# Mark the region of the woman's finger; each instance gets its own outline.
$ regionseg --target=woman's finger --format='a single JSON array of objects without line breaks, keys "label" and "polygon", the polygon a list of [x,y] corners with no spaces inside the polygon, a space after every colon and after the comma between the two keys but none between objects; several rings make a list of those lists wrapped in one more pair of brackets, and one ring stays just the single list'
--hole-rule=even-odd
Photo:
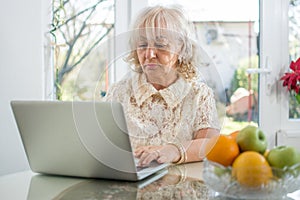
[{"label": "woman's finger", "polygon": [[134,154],[136,157],[140,157],[146,150],[147,152],[148,147],[143,146],[141,147],[136,148],[135,152],[134,150]]},{"label": "woman's finger", "polygon": [[153,151],[148,152],[146,151],[143,153],[142,154],[140,157],[139,164],[141,166],[146,166],[150,164],[153,160],[157,160],[159,157],[159,151],[155,150]]},{"label": "woman's finger", "polygon": [[135,157],[139,157],[138,158],[145,152],[153,151],[153,146],[139,146],[141,147],[137,147],[134,152]]},{"label": "woman's finger", "polygon": [[135,150],[134,155],[134,156],[139,158],[142,154],[144,151],[141,149],[137,150]]}]

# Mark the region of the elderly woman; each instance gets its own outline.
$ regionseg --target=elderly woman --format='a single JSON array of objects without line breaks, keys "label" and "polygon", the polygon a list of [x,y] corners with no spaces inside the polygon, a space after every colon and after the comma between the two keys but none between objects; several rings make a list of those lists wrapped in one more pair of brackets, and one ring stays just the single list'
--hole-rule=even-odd
[{"label": "elderly woman", "polygon": [[130,45],[131,51],[125,60],[133,66],[133,71],[132,75],[116,83],[110,87],[105,98],[106,101],[119,101],[123,106],[126,116],[127,124],[132,144],[136,157],[140,158],[139,165],[144,166],[155,160],[160,163],[168,162],[177,163],[200,161],[204,158],[203,149],[206,140],[213,135],[219,134],[219,125],[213,91],[203,82],[199,81],[197,69],[200,60],[196,41],[193,39],[191,23],[187,19],[179,6],[170,6],[168,7],[158,6],[148,7],[141,11],[132,25],[132,29],[130,33]]}]

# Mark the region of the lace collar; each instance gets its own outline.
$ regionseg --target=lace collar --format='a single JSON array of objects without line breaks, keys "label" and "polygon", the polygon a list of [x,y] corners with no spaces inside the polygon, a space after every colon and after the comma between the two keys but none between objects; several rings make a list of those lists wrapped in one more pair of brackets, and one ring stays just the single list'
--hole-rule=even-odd
[{"label": "lace collar", "polygon": [[151,96],[155,94],[160,94],[167,104],[169,106],[172,108],[182,101],[183,98],[189,93],[191,86],[191,85],[182,78],[180,76],[176,81],[176,82],[171,85],[167,88],[157,91],[152,84],[148,83],[145,74],[141,73],[143,74],[135,74],[134,73],[132,81],[133,79],[132,85],[137,104],[140,106],[147,99]]}]

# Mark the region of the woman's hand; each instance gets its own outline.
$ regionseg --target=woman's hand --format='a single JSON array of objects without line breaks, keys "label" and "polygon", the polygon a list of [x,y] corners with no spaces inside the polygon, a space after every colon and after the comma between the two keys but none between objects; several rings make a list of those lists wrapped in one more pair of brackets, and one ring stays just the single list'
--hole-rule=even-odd
[{"label": "woman's hand", "polygon": [[141,166],[147,166],[151,162],[155,160],[159,163],[166,163],[175,162],[179,160],[180,158],[180,153],[178,149],[173,145],[163,145],[159,146],[141,146],[137,148],[136,149],[134,153],[135,155],[135,157],[139,158],[139,162],[138,165]]},{"label": "woman's hand", "polygon": [[[180,151],[176,145],[170,144],[155,146],[154,145],[144,146],[137,147],[134,153],[136,157],[140,159],[138,165],[143,167],[148,165],[151,162],[155,160],[159,163],[163,163],[176,162],[181,159],[181,155]],[[220,130],[209,128],[206,129],[202,129],[194,133],[194,139],[189,141],[182,142],[183,148],[186,155],[184,162],[190,162],[201,161],[205,155],[203,150],[207,142],[213,135],[218,135]]]}]

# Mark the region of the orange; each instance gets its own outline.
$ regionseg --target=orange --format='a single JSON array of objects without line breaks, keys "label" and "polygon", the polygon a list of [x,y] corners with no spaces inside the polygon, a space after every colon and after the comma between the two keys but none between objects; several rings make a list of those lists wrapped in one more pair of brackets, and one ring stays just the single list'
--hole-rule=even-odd
[{"label": "orange", "polygon": [[273,175],[272,174],[272,170],[265,157],[259,153],[254,151],[245,151],[238,156],[233,163],[232,168],[232,176],[236,178],[236,179],[241,185],[249,187],[259,187],[259,186],[267,184],[270,179]]},{"label": "orange", "polygon": [[221,134],[222,135],[212,137],[208,142],[205,148],[206,158],[211,161],[216,162],[223,165],[224,166],[228,166],[232,164],[234,160],[239,154],[239,148],[235,140],[231,137],[230,136]]}]

